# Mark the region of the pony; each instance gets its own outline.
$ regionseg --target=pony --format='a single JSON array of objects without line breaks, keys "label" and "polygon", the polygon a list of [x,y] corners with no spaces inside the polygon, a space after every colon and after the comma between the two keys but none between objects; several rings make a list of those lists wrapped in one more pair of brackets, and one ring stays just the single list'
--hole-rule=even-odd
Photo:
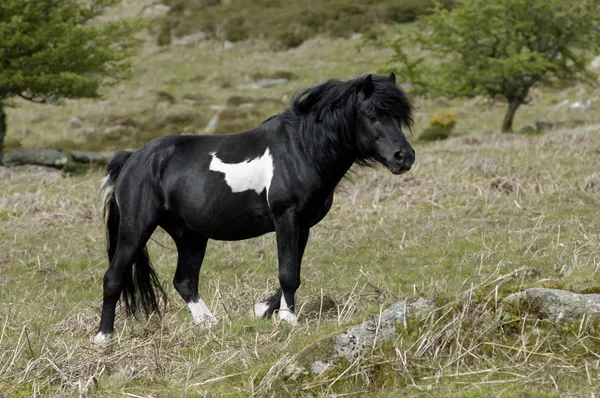
[{"label": "pony", "polygon": [[119,152],[109,163],[101,187],[104,196],[103,209],[109,265],[103,279],[103,301],[99,330],[93,341],[100,343],[107,342],[114,329],[116,303],[121,299],[128,315],[160,313],[159,300],[166,301],[166,294],[150,262],[146,244],[157,226],[163,228],[175,242],[178,256],[173,285],[188,307],[195,322],[212,326],[217,319],[198,294],[199,274],[209,239],[233,241],[252,238],[274,231],[276,235],[280,287],[270,298],[254,305],[254,315],[262,317],[276,316],[296,326],[295,294],[300,285],[301,262],[311,228],[322,220],[331,208],[336,187],[354,164],[372,166],[378,161],[395,174],[407,172],[415,162],[415,153],[402,130],[413,126],[413,105],[397,84],[395,74],[388,76],[369,75],[346,81],[332,80],[297,93],[283,112],[270,117],[257,127],[244,133],[217,135],[191,135],[165,136],[154,139],[135,152]]}]

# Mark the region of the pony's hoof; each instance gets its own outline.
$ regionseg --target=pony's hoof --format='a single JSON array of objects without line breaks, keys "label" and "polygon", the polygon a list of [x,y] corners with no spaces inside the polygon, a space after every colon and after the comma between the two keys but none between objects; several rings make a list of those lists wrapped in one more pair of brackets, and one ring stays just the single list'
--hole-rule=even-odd
[{"label": "pony's hoof", "polygon": [[106,334],[102,332],[98,332],[94,338],[93,341],[94,344],[103,346],[108,344],[110,340],[110,334]]},{"label": "pony's hoof", "polygon": [[284,321],[288,323],[292,326],[297,326],[298,324],[297,318],[295,314],[289,310],[281,310],[281,308],[278,312],[278,316],[281,321]]},{"label": "pony's hoof", "polygon": [[270,306],[266,303],[268,302],[259,302],[254,305],[254,315],[257,317],[261,317],[265,316],[266,313],[269,307]]}]

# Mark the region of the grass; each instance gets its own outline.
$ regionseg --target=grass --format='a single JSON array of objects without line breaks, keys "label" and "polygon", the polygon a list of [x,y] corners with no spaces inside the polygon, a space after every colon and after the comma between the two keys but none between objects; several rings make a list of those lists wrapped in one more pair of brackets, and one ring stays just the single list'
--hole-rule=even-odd
[{"label": "grass", "polygon": [[[303,284],[297,296],[301,309],[298,328],[248,316],[254,302],[272,292],[277,284],[275,243],[272,234],[243,242],[210,242],[201,276],[201,295],[221,320],[212,331],[193,326],[188,311],[170,284],[176,261],[176,252],[167,235],[158,230],[149,244],[150,253],[171,300],[162,319],[128,320],[118,311],[116,338],[106,349],[90,344],[99,321],[102,278],[106,265],[97,189],[101,171],[72,175],[19,168],[0,173],[0,339],[0,393],[10,397],[41,396],[324,396],[347,393],[368,396],[590,396],[600,390],[597,327],[591,321],[575,325],[555,325],[502,310],[497,304],[503,296],[525,287],[546,286],[593,292],[598,290],[600,223],[599,125],[593,111],[579,116],[554,108],[557,98],[593,97],[597,92],[582,86],[561,90],[536,90],[533,103],[518,112],[516,126],[537,120],[562,121],[582,117],[587,125],[530,136],[497,134],[505,105],[476,99],[469,101],[416,99],[418,132],[440,108],[457,115],[456,136],[432,143],[415,143],[417,162],[411,172],[397,178],[381,168],[356,170],[338,193],[331,213],[312,232],[303,264]],[[368,47],[358,51],[354,40],[316,37],[289,51],[273,51],[267,41],[237,43],[228,51],[218,42],[206,41],[193,48],[157,48],[150,39],[135,62],[134,79],[106,90],[103,101],[69,101],[62,107],[18,103],[9,110],[9,137],[16,146],[47,146],[62,144],[68,149],[139,147],[148,139],[174,128],[188,134],[200,131],[216,111],[210,105],[227,105],[225,121],[241,131],[282,108],[296,90],[333,78],[345,79],[383,67],[391,52]],[[364,358],[319,376],[311,376],[290,365],[304,347],[369,316],[395,300],[431,297],[442,307],[433,318],[410,321],[397,340],[375,348]],[[244,88],[258,77],[284,73],[294,76],[287,84],[260,90]],[[178,125],[176,116],[162,127],[152,128],[161,117],[188,114]],[[337,310],[320,312],[314,302],[335,301]],[[120,124],[132,129],[112,136],[105,129]],[[527,278],[514,276],[522,267],[535,268]],[[83,127],[69,127],[73,116],[83,120]]]}]

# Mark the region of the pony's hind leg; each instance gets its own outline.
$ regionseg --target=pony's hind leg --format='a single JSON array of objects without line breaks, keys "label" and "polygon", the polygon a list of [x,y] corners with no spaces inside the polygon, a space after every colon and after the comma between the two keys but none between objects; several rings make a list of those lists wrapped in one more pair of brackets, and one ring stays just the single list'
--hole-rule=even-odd
[{"label": "pony's hind leg", "polygon": [[204,257],[208,239],[194,235],[193,237],[185,236],[187,237],[174,238],[177,247],[178,255],[177,267],[173,282],[174,286],[190,310],[195,323],[204,324],[209,327],[215,324],[217,319],[206,305],[199,295],[198,287],[199,281],[199,273]]},{"label": "pony's hind leg", "polygon": [[[144,215],[139,212],[133,217],[127,217],[128,220],[134,219],[135,223],[125,223],[122,216],[118,226],[113,230],[109,230],[109,234],[117,234],[116,248],[112,254],[109,267],[104,276],[103,283],[103,303],[99,330],[93,341],[97,343],[106,343],[114,329],[114,325],[116,305],[124,290],[129,295],[125,298],[128,312],[135,314],[137,309],[136,295],[134,289],[134,277],[138,284],[145,282],[138,276],[132,275],[132,268],[134,263],[139,263],[135,266],[138,267],[137,274],[154,272],[150,269],[142,271],[141,267],[151,267],[144,248],[146,243],[157,226],[150,215]],[[153,290],[151,299],[155,299]]]}]

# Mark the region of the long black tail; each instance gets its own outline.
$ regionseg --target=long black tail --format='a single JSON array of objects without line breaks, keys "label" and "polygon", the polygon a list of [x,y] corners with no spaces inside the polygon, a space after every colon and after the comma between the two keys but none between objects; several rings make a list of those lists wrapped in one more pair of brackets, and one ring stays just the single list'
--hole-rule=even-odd
[{"label": "long black tail", "polygon": [[[147,249],[143,247],[136,256],[134,266],[125,274],[123,282],[122,300],[125,304],[126,314],[136,317],[140,306],[147,317],[153,313],[161,314],[158,297],[161,296],[166,305],[167,296],[151,264]],[[120,210],[115,197],[114,188],[118,177],[124,165],[133,152],[123,151],[116,154],[114,158],[108,163],[106,175],[101,184],[101,190],[103,197],[103,205],[102,214],[106,230],[107,252],[110,263],[116,252],[120,220]]]}]

